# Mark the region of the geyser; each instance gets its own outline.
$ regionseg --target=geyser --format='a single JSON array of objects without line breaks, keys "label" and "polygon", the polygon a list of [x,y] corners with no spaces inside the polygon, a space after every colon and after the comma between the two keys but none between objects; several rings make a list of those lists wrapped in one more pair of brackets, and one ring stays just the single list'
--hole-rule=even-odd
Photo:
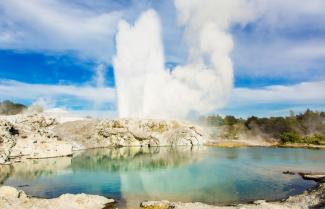
[{"label": "geyser", "polygon": [[116,47],[117,53],[113,60],[117,92],[119,117],[179,118],[185,118],[191,112],[207,113],[224,106],[232,89],[233,77],[232,63],[229,55],[233,47],[232,37],[227,31],[231,23],[235,21],[243,21],[251,16],[239,1],[231,0],[196,0],[192,1],[184,0],[176,0],[175,4],[180,25],[184,27],[184,37],[188,45],[188,58],[186,64],[177,66],[174,70],[165,69],[164,50],[161,35],[160,21],[157,13],[153,10],[148,10],[142,14],[133,26],[124,21],[120,21],[116,38]]}]

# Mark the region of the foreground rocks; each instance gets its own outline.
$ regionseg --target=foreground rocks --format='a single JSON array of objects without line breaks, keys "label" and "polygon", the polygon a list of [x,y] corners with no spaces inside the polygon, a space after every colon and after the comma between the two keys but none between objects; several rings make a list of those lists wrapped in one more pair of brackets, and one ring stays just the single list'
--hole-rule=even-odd
[{"label": "foreground rocks", "polygon": [[12,187],[2,186],[0,189],[0,209],[22,209],[20,208],[28,209],[101,209],[110,204],[114,203],[114,199],[109,199],[104,197],[95,195],[79,194],[73,195],[75,194],[63,194],[57,198],[51,199],[44,199],[29,197],[22,191],[16,189]]},{"label": "foreground rocks", "polygon": [[4,164],[8,162],[10,158],[24,157],[25,158],[43,158],[65,156],[73,155],[73,151],[84,149],[106,147],[139,146],[157,146],[202,145],[206,142],[206,137],[201,129],[193,125],[184,122],[161,120],[139,119],[97,120],[92,120],[88,119],[72,121],[70,117],[68,122],[61,122],[65,120],[47,114],[40,113],[38,114],[24,114],[12,116],[4,116],[0,117],[0,164]]},{"label": "foreground rocks", "polygon": [[263,200],[258,200],[251,204],[242,204],[231,206],[217,206],[209,205],[202,203],[190,203],[170,202],[165,200],[163,201],[149,201],[141,203],[141,208],[144,209],[309,209],[314,208],[314,209],[318,208],[320,209],[325,207],[325,183],[321,183],[311,190],[307,191],[300,195],[292,196],[281,202],[267,202]]}]

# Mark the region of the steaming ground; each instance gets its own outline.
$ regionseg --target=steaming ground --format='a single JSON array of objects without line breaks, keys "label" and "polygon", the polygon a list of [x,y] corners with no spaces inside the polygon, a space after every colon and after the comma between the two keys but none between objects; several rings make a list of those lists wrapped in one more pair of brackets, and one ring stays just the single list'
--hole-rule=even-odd
[{"label": "steaming ground", "polygon": [[184,39],[188,45],[188,57],[185,64],[178,66],[174,69],[164,69],[164,52],[161,35],[161,26],[158,14],[153,10],[144,11],[133,26],[125,21],[120,21],[116,38],[116,46],[117,52],[114,58],[114,65],[118,102],[118,109],[120,117],[179,118],[185,118],[191,113],[208,113],[224,106],[231,92],[233,84],[233,69],[230,54],[234,44],[231,36],[227,31],[233,22],[246,21],[252,16],[244,6],[243,1],[226,0],[218,1],[209,0],[199,1],[176,0],[175,5],[178,13],[179,25],[185,28]]}]

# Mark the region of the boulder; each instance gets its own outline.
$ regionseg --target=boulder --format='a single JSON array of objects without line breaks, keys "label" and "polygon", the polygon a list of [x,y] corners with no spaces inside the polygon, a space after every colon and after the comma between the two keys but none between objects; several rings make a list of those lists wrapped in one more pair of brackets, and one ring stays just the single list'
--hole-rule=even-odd
[{"label": "boulder", "polygon": [[0,209],[18,209],[22,208],[27,209],[69,209],[73,208],[74,209],[103,209],[106,205],[114,203],[114,199],[108,199],[108,198],[96,195],[78,194],[64,194],[57,198],[49,199],[44,199],[28,197],[24,192],[8,186],[2,186],[0,189]]}]

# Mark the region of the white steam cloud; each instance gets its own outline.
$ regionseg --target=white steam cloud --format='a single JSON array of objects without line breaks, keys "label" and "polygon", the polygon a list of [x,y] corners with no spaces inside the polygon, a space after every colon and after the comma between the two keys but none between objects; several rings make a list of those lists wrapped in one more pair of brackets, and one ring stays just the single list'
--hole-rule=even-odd
[{"label": "white steam cloud", "polygon": [[230,53],[233,47],[232,37],[227,31],[234,22],[240,23],[248,21],[252,17],[246,1],[232,0],[195,0],[191,1],[185,0],[176,0],[175,4],[178,14],[179,24],[185,28],[184,37],[188,45],[188,56],[187,63],[172,70],[164,68],[164,51],[161,36],[160,20],[155,10],[149,10],[143,13],[133,26],[124,21],[120,21],[116,41],[117,53],[113,60],[114,65],[118,102],[118,109],[120,117],[180,118],[184,118],[192,112],[207,113],[224,106],[232,90],[233,78],[233,71]]}]

